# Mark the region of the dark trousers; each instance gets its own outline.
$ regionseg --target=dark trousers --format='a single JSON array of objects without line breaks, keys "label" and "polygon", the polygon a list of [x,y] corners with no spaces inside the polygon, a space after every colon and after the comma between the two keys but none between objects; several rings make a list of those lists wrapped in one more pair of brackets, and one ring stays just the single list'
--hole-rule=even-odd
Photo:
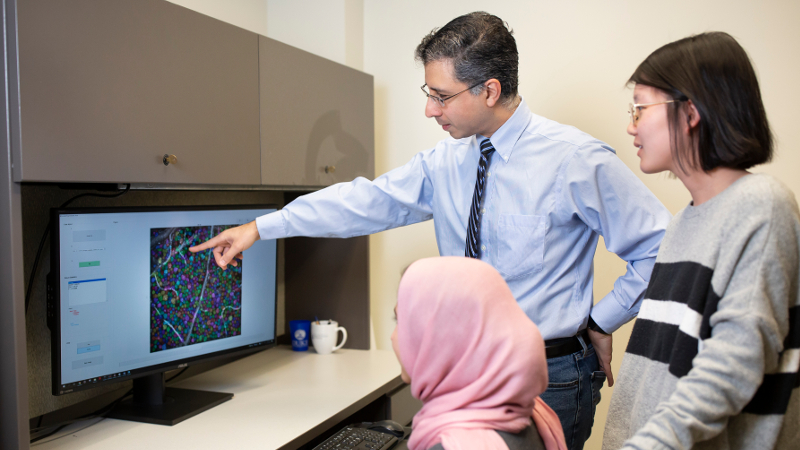
[{"label": "dark trousers", "polygon": [[571,450],[582,450],[585,442],[589,438],[593,424],[596,406],[600,400],[600,391],[606,379],[605,373],[600,370],[599,362],[592,345],[584,341],[584,349],[575,353],[559,357],[547,359],[549,379],[548,389],[539,397],[555,411],[561,422],[565,437],[567,446]]}]

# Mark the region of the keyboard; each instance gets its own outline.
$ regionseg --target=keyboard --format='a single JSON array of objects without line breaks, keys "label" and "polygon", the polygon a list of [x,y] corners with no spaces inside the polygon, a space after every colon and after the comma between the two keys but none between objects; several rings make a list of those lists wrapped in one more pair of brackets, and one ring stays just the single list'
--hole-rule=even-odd
[{"label": "keyboard", "polygon": [[398,443],[398,438],[393,435],[358,427],[348,426],[341,430],[336,434],[314,448],[314,450],[337,450],[342,449],[365,450],[387,450],[392,448]]}]

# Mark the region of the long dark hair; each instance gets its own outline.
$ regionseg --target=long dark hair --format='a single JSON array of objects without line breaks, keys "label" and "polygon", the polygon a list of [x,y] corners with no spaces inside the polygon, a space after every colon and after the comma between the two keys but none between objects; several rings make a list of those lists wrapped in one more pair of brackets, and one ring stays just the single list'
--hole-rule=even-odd
[{"label": "long dark hair", "polygon": [[[732,36],[723,32],[710,32],[688,37],[668,44],[651,53],[635,70],[628,83],[642,84],[662,90],[673,99],[682,101],[669,104],[669,124],[673,157],[682,171],[687,166],[707,172],[717,167],[744,169],[770,161],[773,153],[773,139],[764,108],[756,74],[747,53]],[[679,138],[679,122],[686,100],[691,100],[699,112],[700,122],[696,132],[692,132],[689,144]]]}]

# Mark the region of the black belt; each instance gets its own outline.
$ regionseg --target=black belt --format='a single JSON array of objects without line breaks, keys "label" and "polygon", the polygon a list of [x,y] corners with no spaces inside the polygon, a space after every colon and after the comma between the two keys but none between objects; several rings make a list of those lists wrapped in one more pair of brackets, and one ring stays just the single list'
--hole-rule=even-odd
[{"label": "black belt", "polygon": [[568,355],[583,350],[583,346],[577,336],[581,336],[588,347],[589,341],[587,330],[584,329],[575,336],[564,338],[553,339],[545,341],[546,358],[549,359]]}]

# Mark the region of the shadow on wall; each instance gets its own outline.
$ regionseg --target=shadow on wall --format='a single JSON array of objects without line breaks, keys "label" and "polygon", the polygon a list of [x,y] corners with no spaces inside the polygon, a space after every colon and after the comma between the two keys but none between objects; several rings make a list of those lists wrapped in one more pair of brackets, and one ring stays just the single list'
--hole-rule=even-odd
[{"label": "shadow on wall", "polygon": [[330,180],[329,173],[333,173],[336,167],[348,168],[346,173],[352,173],[354,178],[359,176],[370,177],[368,170],[368,162],[370,156],[365,148],[354,136],[343,130],[340,112],[336,110],[331,110],[319,117],[313,125],[307,146],[305,176],[304,184],[309,185],[327,184]]}]

